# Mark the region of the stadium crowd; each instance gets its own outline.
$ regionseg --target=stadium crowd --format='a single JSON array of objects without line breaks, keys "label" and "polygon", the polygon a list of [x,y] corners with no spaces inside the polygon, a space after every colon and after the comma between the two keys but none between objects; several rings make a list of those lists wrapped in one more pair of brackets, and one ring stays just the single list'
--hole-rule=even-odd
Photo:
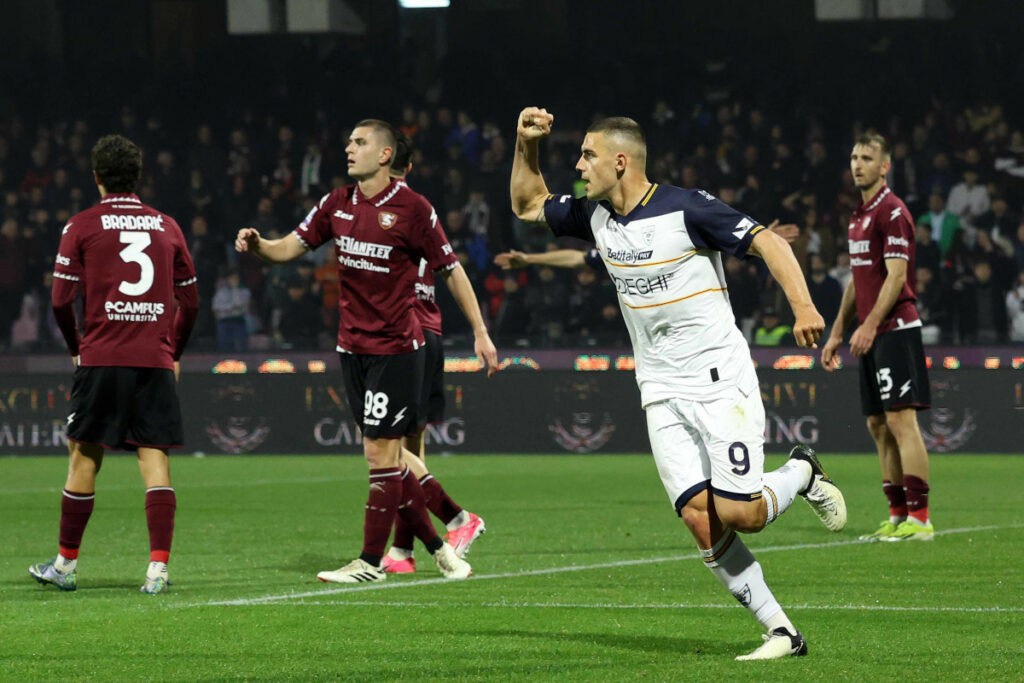
[{"label": "stadium crowd", "polygon": [[[234,253],[233,236],[240,227],[253,226],[270,238],[287,234],[331,187],[346,184],[344,146],[348,131],[319,111],[303,126],[251,109],[193,125],[125,105],[113,118],[119,125],[98,129],[82,118],[28,123],[15,115],[0,118],[0,349],[18,351],[57,351],[64,345],[48,305],[53,266],[62,227],[70,216],[99,200],[91,175],[90,147],[100,135],[117,131],[138,143],[145,152],[141,199],[176,218],[185,232],[199,277],[201,311],[194,338],[197,350],[333,349],[337,295],[332,257],[325,250],[285,266],[270,266]],[[907,203],[917,223],[916,284],[926,343],[987,345],[1024,341],[1024,122],[1011,120],[999,103],[974,103],[962,107],[936,101],[920,120],[895,117],[877,127],[893,144],[890,186]],[[528,252],[587,245],[552,241],[549,231],[517,221],[510,212],[508,188],[515,107],[494,118],[476,118],[474,111],[407,106],[396,123],[416,144],[409,185],[432,200],[480,300],[496,343],[503,346],[564,347],[616,347],[628,344],[611,283],[603,270],[539,268],[505,272],[493,264],[495,255],[512,248]],[[865,126],[857,121],[839,131],[812,113],[797,111],[774,117],[756,107],[730,101],[683,108],[661,99],[648,115],[637,117],[648,136],[650,178],[657,182],[707,190],[766,224],[776,218],[799,227],[791,243],[825,321],[832,322],[850,274],[845,227],[860,200],[847,165],[851,142]],[[790,310],[762,263],[728,259],[726,265],[736,322],[754,344],[792,345]],[[552,192],[581,192],[573,166],[587,121],[559,122],[544,152],[543,169]],[[463,319],[441,285],[438,294],[449,344],[472,348]]]}]

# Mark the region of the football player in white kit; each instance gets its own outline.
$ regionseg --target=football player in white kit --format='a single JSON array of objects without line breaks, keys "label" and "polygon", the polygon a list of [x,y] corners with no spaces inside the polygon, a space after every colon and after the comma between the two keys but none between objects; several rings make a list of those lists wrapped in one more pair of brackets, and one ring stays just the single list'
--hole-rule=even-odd
[{"label": "football player in white kit", "polygon": [[800,493],[827,528],[837,532],[847,523],[844,496],[823,471],[813,451],[798,445],[782,468],[764,473],[765,414],[749,350],[731,312],[720,252],[740,257],[760,256],[785,292],[795,315],[794,334],[799,346],[816,348],[825,321],[812,303],[800,268],[786,240],[705,192],[649,183],[646,174],[646,142],[638,123],[625,117],[607,118],[589,127],[576,168],[586,183],[586,198],[550,195],[539,169],[539,140],[550,133],[554,116],[533,106],[520,113],[510,186],[513,211],[522,220],[548,225],[556,235],[574,236],[595,244],[615,286],[634,350],[637,375],[654,458],[669,499],[694,536],[707,567],[756,618],[767,632],[761,647],[737,659],[770,659],[807,654],[806,640],[786,616],[765,582],[761,567],[735,532],[757,533],[787,509]]}]

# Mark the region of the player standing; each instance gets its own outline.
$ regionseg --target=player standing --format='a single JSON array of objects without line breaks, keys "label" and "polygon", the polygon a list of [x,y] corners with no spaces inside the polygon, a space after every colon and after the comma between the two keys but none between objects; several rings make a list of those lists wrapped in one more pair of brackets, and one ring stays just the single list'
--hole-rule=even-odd
[{"label": "player standing", "polygon": [[[425,340],[420,323],[413,310],[414,281],[423,258],[431,269],[444,271],[454,296],[465,312],[476,303],[467,297],[468,278],[454,276],[461,269],[431,205],[424,198],[388,176],[396,141],[394,127],[383,121],[368,118],[355,125],[346,147],[349,175],[358,182],[326,194],[295,230],[279,240],[264,240],[254,228],[240,229],[235,244],[238,252],[248,251],[271,263],[288,262],[332,239],[336,244],[339,268],[339,318],[338,347],[348,400],[363,435],[364,454],[369,466],[369,496],[365,510],[363,551],[358,558],[337,570],[318,573],[321,581],[352,583],[383,581],[387,576],[380,566],[396,513],[402,516],[428,548],[445,578],[468,578],[472,569],[434,531],[425,506],[425,494],[416,477],[403,476],[401,438],[417,431],[425,358]],[[496,369],[496,351],[486,336],[476,338],[475,352],[487,362],[489,375]]]},{"label": "player standing", "polygon": [[[62,499],[58,555],[51,561],[30,566],[29,573],[41,583],[54,585],[63,590],[77,589],[77,562],[81,541],[94,506],[96,478],[106,449],[136,450],[145,489],[145,508],[150,541],[150,562],[141,592],[154,594],[164,592],[168,585],[168,564],[177,501],[171,484],[167,449],[183,446],[182,422],[175,386],[179,360],[191,333],[199,307],[194,267],[180,228],[172,218],[143,204],[134,193],[141,174],[142,150],[124,137],[112,135],[101,138],[92,149],[93,172],[101,199],[97,205],[72,217],[64,228],[55,265],[52,299],[54,313],[75,364],[70,413],[67,419],[70,462]],[[79,338],[73,305],[80,287],[84,301],[84,337]]]},{"label": "player standing", "polygon": [[806,642],[781,609],[765,581],[761,567],[735,532],[758,532],[784,512],[800,493],[827,527],[837,531],[846,524],[846,507],[841,493],[826,477],[813,451],[798,445],[785,465],[772,472],[763,473],[764,412],[757,379],[745,340],[735,324],[728,298],[720,251],[742,258],[752,253],[763,258],[792,305],[796,319],[793,331],[800,346],[815,346],[825,324],[812,303],[800,267],[784,239],[705,192],[649,183],[646,174],[646,142],[638,123],[622,116],[596,122],[587,132],[576,168],[586,183],[586,199],[549,195],[539,168],[539,140],[550,133],[553,115],[534,107],[521,111],[510,186],[513,210],[520,219],[549,225],[556,236],[573,236],[595,244],[616,287],[624,319],[634,347],[636,371],[655,462],[669,498],[695,538],[706,566],[755,617],[768,633],[762,646],[739,659],[770,659],[807,654]]},{"label": "player standing", "polygon": [[884,182],[891,164],[889,143],[882,136],[868,133],[857,139],[849,159],[855,183],[861,193],[863,204],[852,214],[849,226],[849,244],[853,277],[845,289],[838,315],[822,352],[823,367],[830,371],[839,368],[837,350],[842,343],[844,330],[856,311],[860,323],[850,339],[851,352],[860,358],[860,386],[862,409],[879,456],[883,479],[882,488],[889,502],[890,516],[876,531],[861,538],[874,541],[933,540],[935,531],[929,517],[928,453],[918,427],[917,410],[930,408],[930,389],[921,333],[921,322],[915,304],[915,228],[909,210]]},{"label": "player standing", "polygon": [[[453,500],[425,465],[425,425],[441,423],[444,418],[445,401],[444,390],[444,351],[442,343],[442,314],[436,303],[434,274],[424,258],[420,263],[414,287],[414,310],[421,323],[426,343],[425,372],[419,407],[419,421],[417,433],[404,437],[402,462],[408,466],[409,472],[418,479],[425,494],[427,507],[448,529],[445,539],[460,557],[465,557],[475,540],[486,531],[484,520],[476,514],[466,511]],[[396,517],[393,543],[380,564],[387,573],[415,573],[415,561],[413,549],[414,533],[401,517]],[[405,133],[398,131],[390,173],[401,184],[412,167],[412,140]],[[490,340],[478,304],[470,286],[474,306],[467,313],[475,338]]]}]

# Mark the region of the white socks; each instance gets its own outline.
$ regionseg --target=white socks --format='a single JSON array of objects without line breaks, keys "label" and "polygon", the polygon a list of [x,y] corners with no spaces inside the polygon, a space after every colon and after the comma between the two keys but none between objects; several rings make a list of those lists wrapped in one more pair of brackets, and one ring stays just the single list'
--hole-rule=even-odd
[{"label": "white socks", "polygon": [[403,549],[396,546],[392,545],[388,552],[388,556],[397,561],[403,561],[412,558],[414,554],[413,550],[409,549]]},{"label": "white socks", "polygon": [[767,510],[767,518],[766,525],[773,521],[790,507],[799,491],[807,487],[812,475],[811,465],[803,460],[791,459],[778,469],[764,474],[762,478],[763,486],[763,497],[765,501]]},{"label": "white socks", "polygon": [[762,569],[749,550],[734,531],[729,530],[710,550],[699,550],[706,565],[709,569],[738,601],[751,612],[767,632],[782,626],[786,627],[793,634],[798,633],[785,614],[765,582]]},{"label": "white socks", "polygon": [[154,561],[151,561],[148,566],[146,576],[148,580],[154,580],[158,578],[162,575],[166,577],[168,571],[168,567],[166,563]]},{"label": "white socks", "polygon": [[452,531],[466,524],[470,521],[469,514],[464,510],[463,510],[445,525],[448,531]]},{"label": "white socks", "polygon": [[55,569],[65,574],[75,571],[77,566],[77,559],[69,559],[59,554],[58,554],[54,564]]}]

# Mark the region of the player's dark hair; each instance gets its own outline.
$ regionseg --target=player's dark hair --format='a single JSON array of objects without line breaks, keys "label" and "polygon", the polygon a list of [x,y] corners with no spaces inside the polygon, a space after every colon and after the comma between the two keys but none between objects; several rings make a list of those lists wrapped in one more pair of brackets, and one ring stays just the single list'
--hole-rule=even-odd
[{"label": "player's dark hair", "polygon": [[397,177],[404,177],[411,162],[413,147],[413,141],[408,135],[401,131],[396,131],[396,142],[391,162],[390,175]]},{"label": "player's dark hair", "polygon": [[125,137],[118,135],[107,135],[98,140],[92,150],[92,166],[101,184],[108,193],[134,193],[141,177],[142,165],[142,152],[140,148]]},{"label": "player's dark hair", "polygon": [[383,135],[385,146],[391,147],[393,151],[392,159],[397,148],[398,131],[393,125],[385,121],[378,119],[364,119],[356,123],[355,127],[370,127],[376,132]]},{"label": "player's dark hair", "polygon": [[592,124],[587,130],[587,132],[599,133],[610,133],[617,134],[626,138],[646,149],[646,139],[643,131],[640,125],[633,119],[626,117],[609,117],[598,121]]},{"label": "player's dark hair", "polygon": [[877,133],[869,131],[860,135],[855,141],[855,145],[874,146],[878,146],[884,158],[889,158],[891,155],[891,146],[888,140],[883,136]]}]

